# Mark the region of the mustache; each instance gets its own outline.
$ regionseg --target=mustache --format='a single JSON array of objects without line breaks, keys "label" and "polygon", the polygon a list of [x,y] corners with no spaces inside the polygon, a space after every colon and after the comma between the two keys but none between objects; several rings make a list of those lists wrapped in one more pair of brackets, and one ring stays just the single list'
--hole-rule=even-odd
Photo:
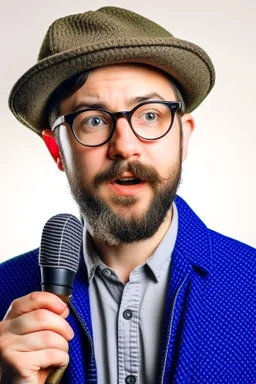
[{"label": "mustache", "polygon": [[103,182],[111,180],[120,178],[124,172],[131,172],[135,178],[140,179],[144,181],[149,181],[153,187],[154,187],[161,183],[163,178],[159,175],[156,169],[152,166],[143,164],[136,160],[131,162],[121,160],[114,163],[110,164],[110,166],[99,172],[95,177],[94,182],[94,186],[96,190]]}]

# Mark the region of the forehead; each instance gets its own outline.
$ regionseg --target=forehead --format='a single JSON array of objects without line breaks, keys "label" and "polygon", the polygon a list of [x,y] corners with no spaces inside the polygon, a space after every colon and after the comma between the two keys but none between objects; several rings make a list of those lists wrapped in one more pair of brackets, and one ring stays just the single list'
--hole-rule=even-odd
[{"label": "forehead", "polygon": [[136,77],[140,78],[144,80],[149,76],[150,77],[148,80],[153,77],[156,82],[158,78],[158,80],[170,82],[168,74],[154,67],[148,65],[142,64],[129,64],[123,63],[125,64],[115,64],[102,67],[91,70],[89,77],[94,80],[107,78],[118,79],[127,77],[131,76],[132,77]]},{"label": "forehead", "polygon": [[158,69],[149,66],[137,64],[119,64],[117,65],[111,65],[92,70],[84,84],[75,92],[61,103],[61,111],[63,114],[73,112],[80,103],[99,104],[103,104],[105,107],[113,110],[116,109],[132,107],[134,103],[133,100],[145,97],[146,100],[148,95],[155,93],[162,99],[169,100],[176,100],[169,76]]},{"label": "forehead", "polygon": [[143,87],[147,88],[148,87],[166,87],[170,88],[170,80],[166,74],[159,70],[155,68],[149,66],[136,64],[121,64],[117,65],[111,65],[96,69],[91,72],[86,83],[86,87],[97,90],[97,86],[100,87],[105,86],[110,89],[113,87],[118,87],[122,88],[122,86],[127,87],[127,91],[139,91],[143,89]]}]

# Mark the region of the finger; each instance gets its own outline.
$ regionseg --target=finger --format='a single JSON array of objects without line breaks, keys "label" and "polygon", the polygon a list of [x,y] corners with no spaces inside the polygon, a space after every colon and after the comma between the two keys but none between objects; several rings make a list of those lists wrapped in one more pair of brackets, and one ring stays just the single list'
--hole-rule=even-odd
[{"label": "finger", "polygon": [[46,330],[48,331],[42,331],[31,334],[25,335],[7,335],[5,341],[5,345],[4,350],[9,349],[13,351],[22,352],[30,352],[45,349],[56,349],[61,350],[68,353],[69,347],[68,341],[62,336],[54,332]]},{"label": "finger", "polygon": [[33,333],[33,337],[27,337],[27,335],[18,337],[21,339],[19,341],[20,349],[16,349],[21,351],[26,352],[44,349],[54,349],[61,350],[68,353],[69,347],[68,341],[63,337],[55,332],[50,331],[46,330],[48,331],[41,331],[34,334]]},{"label": "finger", "polygon": [[62,315],[66,317],[68,315],[69,311],[66,304],[59,298],[55,295],[51,293],[47,292],[32,292],[32,293],[17,299],[13,301],[11,305],[6,314],[5,319],[9,320],[17,317],[23,314],[42,308],[47,309],[57,314]]},{"label": "finger", "polygon": [[49,368],[50,367],[66,367],[69,362],[69,356],[67,352],[52,348],[48,349],[30,352],[12,352],[8,351],[4,353],[4,357],[5,365],[13,368],[16,372],[18,377],[24,378],[28,379],[34,377],[40,370]]},{"label": "finger", "polygon": [[16,318],[9,320],[3,321],[1,326],[2,330],[1,329],[2,334],[7,333],[18,335],[32,334],[36,332],[47,330],[58,333],[62,336],[67,340],[71,340],[73,338],[74,334],[72,329],[66,320],[60,316],[48,310],[44,309],[38,309],[36,310],[22,315]]},{"label": "finger", "polygon": [[68,365],[69,361],[69,357],[68,353],[57,349],[50,348],[48,349],[32,352],[27,352],[28,358],[32,358],[28,364],[35,368],[39,368],[43,369],[47,368],[51,366],[61,367],[65,367]]}]

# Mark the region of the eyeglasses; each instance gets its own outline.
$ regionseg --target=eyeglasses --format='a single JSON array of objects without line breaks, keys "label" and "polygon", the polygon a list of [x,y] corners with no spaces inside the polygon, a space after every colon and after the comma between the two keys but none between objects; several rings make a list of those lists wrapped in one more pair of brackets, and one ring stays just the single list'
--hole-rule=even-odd
[{"label": "eyeglasses", "polygon": [[183,103],[168,101],[148,101],[139,104],[129,111],[122,111],[114,113],[110,111],[100,108],[88,108],[66,115],[59,117],[54,123],[52,127],[52,131],[61,125],[68,125],[71,129],[74,136],[79,143],[88,147],[96,147],[104,144],[111,139],[115,129],[118,118],[125,118],[128,122],[134,134],[139,138],[146,140],[157,140],[165,136],[170,130],[173,124],[175,112],[181,109]]}]

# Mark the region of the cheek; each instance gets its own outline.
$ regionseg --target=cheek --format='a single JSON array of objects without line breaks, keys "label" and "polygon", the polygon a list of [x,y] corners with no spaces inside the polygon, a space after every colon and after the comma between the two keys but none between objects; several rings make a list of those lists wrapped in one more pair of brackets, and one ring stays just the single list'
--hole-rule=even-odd
[{"label": "cheek", "polygon": [[158,141],[154,143],[152,141],[151,147],[148,148],[151,152],[151,160],[152,164],[157,170],[161,176],[165,177],[170,174],[170,169],[174,167],[179,163],[180,159],[180,140],[179,133],[175,131],[169,132],[169,134]]},{"label": "cheek", "polygon": [[106,167],[104,160],[106,156],[104,149],[101,147],[97,147],[99,148],[85,148],[83,152],[84,153],[81,153],[79,157],[79,161],[80,169],[83,170],[82,172],[86,180],[85,181],[91,183],[94,179],[97,173],[101,171],[102,169]]},{"label": "cheek", "polygon": [[63,156],[66,169],[65,169],[68,174],[72,174],[72,176],[75,176],[75,173],[79,172],[84,180],[87,184],[91,182],[94,178],[97,173],[104,167],[103,160],[106,155],[103,147],[91,148],[86,147],[82,145],[74,138],[72,134],[68,128],[64,127],[64,129],[60,131],[60,139]]},{"label": "cheek", "polygon": [[68,171],[74,167],[76,163],[76,153],[77,153],[79,149],[77,145],[78,144],[74,138],[72,134],[70,129],[65,126],[61,126],[59,129],[59,138],[61,146],[61,151],[62,155],[65,165],[66,171]]}]

